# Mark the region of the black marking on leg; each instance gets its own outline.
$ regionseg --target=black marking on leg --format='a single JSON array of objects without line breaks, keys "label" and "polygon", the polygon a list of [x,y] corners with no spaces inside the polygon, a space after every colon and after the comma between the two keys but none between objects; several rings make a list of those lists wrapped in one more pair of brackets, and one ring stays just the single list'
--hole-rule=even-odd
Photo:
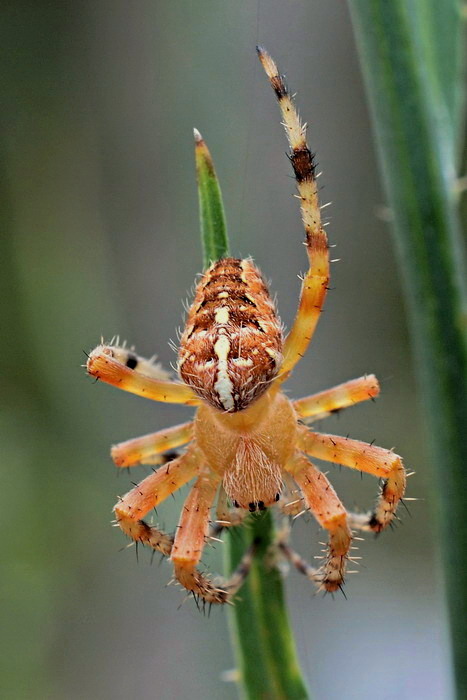
[{"label": "black marking on leg", "polygon": [[[288,90],[283,76],[279,74],[269,78],[270,82],[279,101],[283,98],[288,95]],[[256,51],[261,59],[261,56],[266,54],[266,51],[260,46],[256,46]]]},{"label": "black marking on leg", "polygon": [[300,183],[306,180],[313,180],[315,176],[315,170],[314,155],[305,144],[301,147],[295,148],[289,156],[297,182]]},{"label": "black marking on leg", "polygon": [[133,353],[129,352],[126,362],[126,367],[131,368],[129,369],[134,369],[136,368],[138,364],[138,360],[137,356]]}]

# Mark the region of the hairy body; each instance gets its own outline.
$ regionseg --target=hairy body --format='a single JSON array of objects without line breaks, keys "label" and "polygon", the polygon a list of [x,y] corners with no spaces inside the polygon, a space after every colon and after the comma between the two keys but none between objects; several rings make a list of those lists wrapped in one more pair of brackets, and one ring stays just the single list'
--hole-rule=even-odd
[{"label": "hairy body", "polygon": [[[283,79],[269,54],[258,48],[259,57],[277,97],[291,150],[289,156],[294,170],[304,229],[309,268],[303,280],[296,320],[285,338],[265,281],[250,259],[225,258],[213,263],[199,281],[180,344],[178,367],[181,382],[171,381],[158,365],[116,345],[100,345],[91,353],[86,367],[90,375],[130,392],[156,400],[197,406],[194,421],[113,446],[111,455],[118,467],[140,464],[162,464],[115,505],[116,522],[127,536],[172,558],[175,577],[188,590],[212,603],[225,603],[236,593],[248,572],[254,552],[248,550],[230,580],[217,583],[198,568],[205,545],[213,529],[211,510],[217,500],[214,531],[239,525],[248,513],[273,507],[290,516],[308,509],[328,534],[328,549],[318,570],[308,564],[281,538],[276,547],[303,573],[325,591],[334,591],[343,585],[354,528],[378,533],[392,523],[398,504],[404,494],[406,477],[401,458],[391,451],[352,439],[312,431],[304,423],[308,418],[317,421],[338,410],[379,395],[379,385],[372,374],[296,401],[289,400],[280,388],[306,350],[317,325],[329,284],[329,261],[327,237],[321,221],[314,157],[306,143],[306,128],[301,123]],[[382,487],[374,508],[365,514],[348,513],[325,475],[307,457],[311,456],[366,472],[382,479]],[[184,504],[175,534],[167,534],[144,519],[148,512],[191,480],[195,480]],[[196,133],[196,148],[206,148],[202,138]],[[182,455],[172,451],[187,445]]]}]

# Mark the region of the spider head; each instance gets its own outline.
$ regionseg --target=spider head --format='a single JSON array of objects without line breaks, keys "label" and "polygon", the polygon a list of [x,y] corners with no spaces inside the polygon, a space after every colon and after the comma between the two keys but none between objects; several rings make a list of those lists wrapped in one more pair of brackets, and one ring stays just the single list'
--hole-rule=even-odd
[{"label": "spider head", "polygon": [[250,259],[242,260],[231,258],[224,258],[214,264],[206,271],[196,289],[195,299],[189,311],[186,326],[182,336],[179,354],[179,373],[182,380],[186,383],[204,400],[222,412],[235,412],[243,410],[263,394],[277,375],[281,365],[283,340],[281,325],[267,287],[259,271]]}]

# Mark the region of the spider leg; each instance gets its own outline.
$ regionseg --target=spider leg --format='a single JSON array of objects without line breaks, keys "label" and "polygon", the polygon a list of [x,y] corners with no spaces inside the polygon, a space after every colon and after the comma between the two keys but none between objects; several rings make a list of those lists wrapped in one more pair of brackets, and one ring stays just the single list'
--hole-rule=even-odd
[{"label": "spider leg", "polygon": [[276,531],[275,545],[279,551],[299,572],[303,574],[311,581],[321,587],[322,581],[322,571],[312,566],[291,547],[289,543],[291,528],[287,519]]},{"label": "spider leg", "polygon": [[253,555],[253,547],[248,550],[242,559],[239,566],[228,581],[217,584],[196,568],[199,563],[205,544],[208,535],[210,511],[218,488],[222,478],[213,472],[207,471],[198,477],[187,498],[183,507],[172,550],[171,559],[174,564],[174,572],[177,579],[186,589],[201,597],[205,602],[220,604],[228,602],[241,586],[250,569]]},{"label": "spider leg", "polygon": [[315,330],[324,302],[329,281],[329,258],[327,237],[322,225],[315,168],[314,156],[309,149],[306,140],[306,125],[301,123],[292,99],[274,61],[263,49],[257,48],[258,55],[278,99],[279,104],[288,141],[291,149],[290,158],[296,179],[302,218],[306,236],[306,245],[309,262],[309,268],[303,280],[298,310],[292,327],[285,341],[281,370],[280,381],[284,381],[290,371],[304,354]]},{"label": "spider leg", "polygon": [[111,455],[114,462],[118,467],[129,467],[139,464],[143,464],[154,463],[153,458],[155,456],[178,447],[192,440],[193,434],[193,423],[189,422],[184,424],[176,426],[117,444],[111,448]]},{"label": "spider leg", "polygon": [[121,346],[114,344],[112,340],[109,344],[98,346],[102,349],[107,348],[112,351],[112,356],[119,362],[145,376],[161,380],[171,380],[171,372],[164,369],[160,363],[156,361],[156,355],[149,359],[143,357],[137,354],[133,348],[126,347],[125,343]]},{"label": "spider leg", "polygon": [[[320,525],[329,532],[328,550],[323,564],[317,573],[310,567],[309,574],[313,573],[312,580],[317,580],[322,588],[331,592],[340,588],[344,581],[345,570],[352,539],[346,511],[326,476],[310,463],[304,455],[298,453],[287,463],[286,468],[300,487],[307,505]],[[298,564],[291,558],[292,563]]]},{"label": "spider leg", "polygon": [[126,535],[135,541],[140,542],[164,553],[170,555],[174,536],[164,534],[158,529],[149,525],[142,519],[147,513],[193,478],[199,471],[203,459],[202,454],[193,444],[185,454],[160,468],[140,482],[136,487],[125,495],[115,506],[116,522]]},{"label": "spider leg", "polygon": [[378,533],[387,527],[393,519],[399,502],[404,495],[406,482],[406,473],[400,457],[391,451],[362,442],[337,436],[312,432],[302,425],[299,429],[299,447],[311,456],[352,468],[380,477],[384,480],[381,492],[373,512],[365,514],[350,514],[351,526],[357,528]]},{"label": "spider leg", "polygon": [[211,524],[210,535],[215,537],[219,535],[224,528],[237,526],[241,524],[249,512],[244,509],[230,506],[228,497],[222,484],[221,484],[217,503],[216,516],[216,521]]},{"label": "spider leg", "polygon": [[289,473],[284,472],[283,477],[283,487],[279,501],[277,505],[286,516],[297,517],[307,509],[304,499],[300,490],[295,483]]},{"label": "spider leg", "polygon": [[87,364],[88,374],[128,392],[157,401],[193,405],[198,405],[200,401],[188,386],[181,383],[160,379],[142,374],[136,369],[132,369],[133,364],[126,365],[116,357],[112,346],[99,345],[90,353]]},{"label": "spider leg", "polygon": [[145,457],[139,464],[143,465],[152,466],[157,466],[166,464],[171,461],[179,457],[183,454],[183,450],[175,449],[167,452],[157,454],[150,456]]},{"label": "spider leg", "polygon": [[375,376],[371,374],[341,384],[332,388],[292,402],[300,418],[313,418],[313,421],[320,420],[335,412],[366,400],[375,398],[380,392],[379,384]]}]

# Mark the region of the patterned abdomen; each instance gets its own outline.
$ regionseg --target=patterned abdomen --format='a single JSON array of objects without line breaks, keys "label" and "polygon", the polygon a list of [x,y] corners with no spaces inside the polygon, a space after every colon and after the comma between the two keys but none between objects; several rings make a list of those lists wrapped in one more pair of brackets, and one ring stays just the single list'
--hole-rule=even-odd
[{"label": "patterned abdomen", "polygon": [[281,364],[283,340],[281,326],[267,288],[259,271],[249,259],[244,260],[225,258],[213,264],[204,274],[196,289],[195,299],[189,312],[179,351],[179,375],[202,398],[221,411],[235,412],[243,409],[265,392],[270,382],[277,374]]}]

